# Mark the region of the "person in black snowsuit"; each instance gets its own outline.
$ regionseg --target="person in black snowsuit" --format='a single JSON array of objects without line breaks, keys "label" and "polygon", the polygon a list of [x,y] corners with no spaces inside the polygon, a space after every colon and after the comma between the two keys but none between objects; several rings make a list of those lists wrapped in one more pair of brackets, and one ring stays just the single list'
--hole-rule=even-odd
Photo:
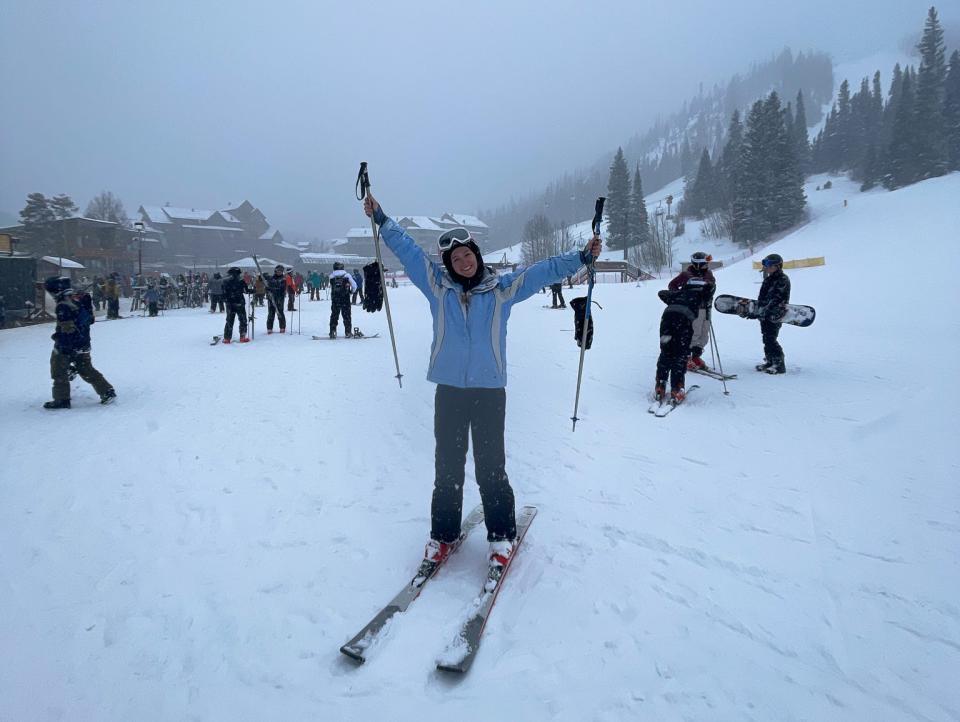
[{"label": "person in black snowsuit", "polygon": [[351,274],[345,271],[343,263],[334,262],[334,269],[329,278],[331,302],[331,312],[329,324],[329,332],[330,338],[336,338],[337,321],[342,313],[346,337],[350,338],[352,334],[351,303],[351,294],[356,292],[358,287],[356,282]]},{"label": "person in black snowsuit", "polygon": [[286,319],[283,306],[287,285],[283,265],[277,265],[272,276],[266,280],[268,295],[269,293],[267,323],[268,334],[272,334],[275,316],[279,323],[279,333],[285,333]]},{"label": "person in black snowsuit", "polygon": [[704,294],[709,293],[707,282],[701,278],[690,278],[682,287],[675,290],[666,289],[659,292],[658,296],[667,306],[662,315],[660,327],[660,354],[657,362],[655,392],[656,400],[664,400],[666,392],[666,384],[669,378],[671,389],[671,400],[678,404],[685,399],[685,376],[688,353],[693,332],[693,323],[702,305]]},{"label": "person in black snowsuit", "polygon": [[99,396],[102,404],[110,403],[116,396],[114,388],[92,364],[90,328],[94,321],[93,305],[90,296],[70,288],[70,278],[53,276],[46,279],[44,287],[56,300],[56,328],[51,337],[54,341],[54,349],[51,355],[50,365],[53,382],[53,400],[43,404],[45,409],[69,409],[71,405],[71,391],[70,384],[71,374],[75,373],[92,385]]},{"label": "person in black snowsuit", "polygon": [[762,262],[764,277],[757,301],[757,314],[751,317],[760,319],[760,324],[765,357],[763,363],[756,365],[757,370],[772,374],[786,374],[784,353],[778,339],[786,306],[789,302],[791,289],[789,279],[783,271],[783,260],[780,255],[773,253],[764,258]]},{"label": "person in black snowsuit", "polygon": [[[566,304],[562,292],[562,282],[559,282],[549,285],[552,293],[552,308],[566,308]],[[559,300],[559,306],[557,305]]]},{"label": "person in black snowsuit", "polygon": [[241,276],[241,268],[233,267],[228,270],[228,277],[222,282],[222,297],[226,306],[226,317],[223,336],[223,344],[231,344],[235,317],[239,319],[239,343],[248,343],[247,328],[248,322],[245,304],[245,294],[249,291]]},{"label": "person in black snowsuit", "polygon": [[701,296],[701,306],[693,322],[690,346],[690,357],[687,364],[688,370],[706,369],[707,365],[702,358],[703,351],[709,341],[710,335],[710,312],[712,301],[716,287],[716,280],[709,267],[712,257],[701,250],[692,254],[690,264],[668,284],[668,290],[678,290],[688,283],[691,278],[699,278],[707,283],[705,291]]}]

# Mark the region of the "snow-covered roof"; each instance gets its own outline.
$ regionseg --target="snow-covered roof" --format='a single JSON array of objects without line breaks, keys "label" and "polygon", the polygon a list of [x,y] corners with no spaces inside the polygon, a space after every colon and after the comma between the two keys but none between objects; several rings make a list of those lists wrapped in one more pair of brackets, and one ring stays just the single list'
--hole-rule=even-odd
[{"label": "snow-covered roof", "polygon": [[478,218],[472,215],[455,213],[446,213],[443,215],[451,218],[458,224],[469,227],[489,228],[488,226]]},{"label": "snow-covered roof", "polygon": [[398,219],[398,223],[401,225],[405,225],[402,221],[408,221],[420,229],[441,231],[445,230],[445,227],[437,224],[434,220],[427,216],[403,216]]},{"label": "snow-covered roof", "polygon": [[269,228],[259,237],[259,240],[270,240],[274,238],[279,232],[275,229],[271,227],[267,227]]},{"label": "snow-covered roof", "polygon": [[235,223],[241,223],[240,219],[239,219],[228,210],[220,210],[219,212],[222,217],[228,222]]},{"label": "snow-covered roof", "polygon": [[225,226],[203,225],[185,224],[181,226],[185,228],[222,231],[226,232],[243,233],[245,229]]},{"label": "snow-covered roof", "polygon": [[187,220],[208,220],[216,211],[204,209],[191,209],[168,206],[163,206],[162,210],[170,219]]},{"label": "snow-covered roof", "polygon": [[374,260],[372,257],[366,257],[353,254],[327,253],[301,253],[300,258],[301,262],[307,264],[322,264],[340,262],[347,264],[364,265]]},{"label": "snow-covered roof", "polygon": [[170,224],[170,219],[164,212],[162,207],[158,206],[141,206],[141,210],[147,217],[150,223],[165,224]]},{"label": "snow-covered roof", "polygon": [[[227,264],[226,265],[227,268],[234,266],[244,269],[256,270],[257,266],[252,256],[248,256]],[[264,271],[271,270],[278,265],[285,265],[273,259],[267,258],[259,258],[260,264],[260,268]]]},{"label": "snow-covered roof", "polygon": [[[300,246],[284,241],[273,243],[274,246],[287,250],[290,250],[299,252],[303,249]],[[264,239],[261,236],[261,240],[267,240],[269,239]]]},{"label": "snow-covered roof", "polygon": [[85,266],[77,262],[70,259],[51,256],[43,256],[41,260],[54,265],[60,266],[66,269],[85,269]]},{"label": "snow-covered roof", "polygon": [[347,235],[348,236],[347,241],[351,238],[372,238],[372,231],[370,227],[356,227],[348,230]]}]

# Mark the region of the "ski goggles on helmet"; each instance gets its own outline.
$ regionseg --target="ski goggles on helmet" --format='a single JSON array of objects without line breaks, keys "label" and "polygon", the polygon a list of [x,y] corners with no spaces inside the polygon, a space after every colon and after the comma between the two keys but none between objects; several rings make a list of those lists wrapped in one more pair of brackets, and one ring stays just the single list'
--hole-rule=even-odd
[{"label": "ski goggles on helmet", "polygon": [[762,260],[762,266],[767,268],[780,265],[780,263],[773,259],[766,258]]},{"label": "ski goggles on helmet", "polygon": [[437,243],[438,249],[441,254],[457,244],[464,244],[473,240],[468,230],[461,227],[457,227],[449,230],[443,233],[438,239]]}]

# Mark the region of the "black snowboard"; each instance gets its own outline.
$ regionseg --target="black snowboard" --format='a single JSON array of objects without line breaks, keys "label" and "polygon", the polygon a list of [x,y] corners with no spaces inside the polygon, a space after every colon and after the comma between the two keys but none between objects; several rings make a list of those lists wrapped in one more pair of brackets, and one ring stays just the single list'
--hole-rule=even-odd
[{"label": "black snowboard", "polygon": [[[720,313],[740,315],[743,310],[747,318],[757,319],[757,300],[727,295],[719,295],[714,302],[714,308]],[[779,322],[802,327],[810,326],[815,320],[816,312],[813,307],[804,305],[786,304],[785,312]]]}]

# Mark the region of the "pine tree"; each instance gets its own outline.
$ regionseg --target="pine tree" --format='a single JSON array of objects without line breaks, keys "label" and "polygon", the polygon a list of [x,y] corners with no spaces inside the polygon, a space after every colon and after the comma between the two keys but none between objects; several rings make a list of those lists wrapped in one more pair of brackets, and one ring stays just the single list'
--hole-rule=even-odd
[{"label": "pine tree", "polygon": [[622,149],[619,147],[610,169],[606,207],[608,221],[606,241],[610,249],[622,249],[626,260],[630,239],[630,179],[626,162]]},{"label": "pine tree", "polygon": [[917,77],[914,116],[914,133],[913,148],[916,155],[917,180],[943,175],[946,171],[945,130],[943,122],[942,103],[946,73],[943,33],[935,8],[930,7],[922,38],[917,47],[921,55],[921,63]]},{"label": "pine tree", "polygon": [[643,189],[639,165],[637,165],[633,179],[631,199],[630,229],[631,235],[631,246],[638,247],[649,243],[651,237],[650,233],[649,220]]},{"label": "pine tree", "polygon": [[734,240],[741,244],[750,246],[766,237],[770,231],[767,221],[768,214],[764,189],[769,186],[768,170],[765,166],[765,155],[766,147],[764,102],[758,99],[752,106],[746,122],[741,150],[741,160],[736,174],[737,178],[733,203],[733,218]]},{"label": "pine tree", "polygon": [[909,67],[903,76],[892,132],[892,137],[886,156],[883,181],[885,188],[894,189],[915,182],[918,177],[913,130],[915,126],[915,102],[913,88],[913,74]]},{"label": "pine tree", "polygon": [[811,152],[808,133],[807,122],[802,90],[797,92],[796,107],[793,126],[793,139],[794,151],[801,173],[805,176],[809,173],[811,162]]},{"label": "pine tree", "polygon": [[50,235],[51,229],[48,224],[56,219],[54,213],[50,207],[50,202],[43,193],[36,192],[28,194],[25,207],[19,213],[25,236],[30,245],[36,248],[41,247]]},{"label": "pine tree", "polygon": [[834,154],[829,169],[833,171],[838,171],[848,167],[851,148],[852,114],[849,82],[845,79],[840,86],[837,101],[837,110],[835,134],[835,144],[832,150]]},{"label": "pine tree", "polygon": [[770,186],[764,190],[769,199],[766,204],[768,214],[767,223],[772,231],[784,230],[795,224],[801,217],[806,201],[803,191],[803,177],[796,159],[793,129],[789,111],[781,108],[778,95],[773,91],[764,104],[764,121],[766,126],[767,148],[766,160],[769,168],[769,178]]},{"label": "pine tree", "polygon": [[739,161],[743,136],[743,129],[740,119],[739,111],[733,111],[726,136],[726,141],[714,167],[714,173],[718,207],[730,209],[734,197],[735,175],[735,169]]},{"label": "pine tree", "polygon": [[955,51],[951,54],[949,69],[945,80],[943,114],[947,165],[949,171],[960,170],[960,51]]},{"label": "pine tree", "polygon": [[56,220],[63,220],[69,218],[74,217],[78,210],[77,206],[69,196],[65,194],[59,194],[49,200],[49,207]]},{"label": "pine tree", "polygon": [[886,105],[885,105],[882,118],[879,144],[881,148],[887,149],[892,141],[893,133],[893,128],[902,93],[902,89],[904,74],[898,62],[894,68]]},{"label": "pine tree", "polygon": [[684,198],[684,204],[685,214],[696,216],[701,218],[715,207],[714,171],[708,150],[704,148],[701,155],[695,180],[688,188]]}]

